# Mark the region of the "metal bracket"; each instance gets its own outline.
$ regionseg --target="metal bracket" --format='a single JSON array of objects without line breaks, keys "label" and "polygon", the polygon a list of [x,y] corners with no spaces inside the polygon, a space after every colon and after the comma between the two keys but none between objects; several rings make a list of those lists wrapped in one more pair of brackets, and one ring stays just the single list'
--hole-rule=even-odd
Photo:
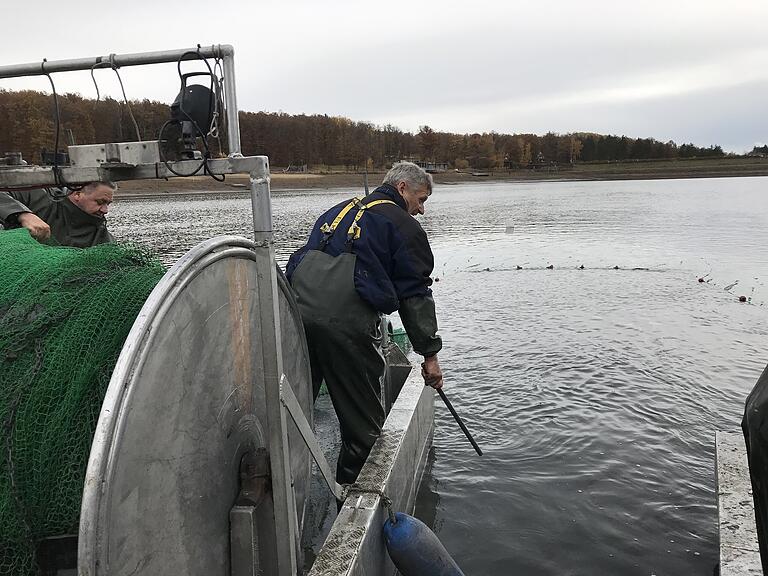
[{"label": "metal bracket", "polygon": [[[130,180],[165,178],[175,176],[162,163],[132,165],[102,164],[98,166],[64,166],[59,169],[60,175],[64,182],[75,184],[101,180],[121,181]],[[0,175],[0,188],[18,188],[54,186],[58,183],[52,166],[22,166],[4,167]],[[233,156],[208,160],[208,170],[216,175],[244,173],[256,174],[268,180],[269,166],[268,159],[263,156],[250,157]],[[200,167],[200,160],[181,160],[168,163],[171,169],[181,174],[190,174]]]},{"label": "metal bracket", "polygon": [[254,506],[234,506],[230,511],[230,538],[231,576],[257,576],[261,574],[259,557],[260,551],[255,510]]},{"label": "metal bracket", "polygon": [[315,436],[299,404],[285,375],[283,374],[280,381],[280,401],[287,410],[300,433],[302,438],[309,449],[329,488],[337,500],[341,502],[346,498],[345,489],[335,481],[335,478]]}]

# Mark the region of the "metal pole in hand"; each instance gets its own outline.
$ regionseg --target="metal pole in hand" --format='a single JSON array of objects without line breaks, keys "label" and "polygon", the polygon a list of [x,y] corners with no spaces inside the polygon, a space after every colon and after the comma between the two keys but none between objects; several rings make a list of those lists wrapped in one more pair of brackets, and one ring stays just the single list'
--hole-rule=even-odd
[{"label": "metal pole in hand", "polygon": [[484,454],[474,439],[446,396],[442,389],[436,389],[441,398],[468,439],[480,457]]}]

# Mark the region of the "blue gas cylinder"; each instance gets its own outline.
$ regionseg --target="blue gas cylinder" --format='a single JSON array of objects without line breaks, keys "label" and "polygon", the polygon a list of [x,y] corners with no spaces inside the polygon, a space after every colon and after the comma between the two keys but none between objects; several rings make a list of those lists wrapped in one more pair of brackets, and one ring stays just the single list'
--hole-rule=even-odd
[{"label": "blue gas cylinder", "polygon": [[435,534],[421,521],[407,514],[395,512],[396,523],[392,523],[388,518],[384,525],[384,536],[388,552],[394,564],[402,576],[464,576],[462,571],[448,553]]}]

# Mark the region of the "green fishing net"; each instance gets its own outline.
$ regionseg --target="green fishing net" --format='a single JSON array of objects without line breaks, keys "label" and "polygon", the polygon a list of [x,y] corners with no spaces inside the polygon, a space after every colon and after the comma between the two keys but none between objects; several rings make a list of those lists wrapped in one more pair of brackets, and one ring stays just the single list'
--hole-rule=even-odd
[{"label": "green fishing net", "polygon": [[25,229],[0,231],[0,575],[31,576],[38,572],[37,546],[42,539],[56,536],[77,534],[83,484],[91,443],[102,401],[122,345],[143,304],[165,271],[156,258],[141,248],[110,243],[85,249],[45,246],[32,239]]}]

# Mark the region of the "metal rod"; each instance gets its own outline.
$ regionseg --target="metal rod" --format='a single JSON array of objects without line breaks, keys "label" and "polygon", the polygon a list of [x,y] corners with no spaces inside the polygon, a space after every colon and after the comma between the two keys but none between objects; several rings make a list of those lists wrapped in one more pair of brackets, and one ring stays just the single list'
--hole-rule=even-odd
[{"label": "metal rod", "polygon": [[251,192],[252,212],[254,227],[254,238],[257,243],[273,243],[273,236],[272,217],[270,191],[270,177],[268,159],[265,155],[254,157],[259,161],[259,165],[252,170],[250,175],[251,183]]},{"label": "metal rod", "polygon": [[442,389],[437,389],[437,391],[443,401],[464,433],[467,438],[470,442],[477,453],[481,456],[484,454],[474,439],[446,396]]},{"label": "metal rod", "polygon": [[285,375],[281,379],[281,401],[288,411],[303,439],[310,451],[319,469],[329,488],[339,502],[343,502],[344,498],[344,491],[341,485],[337,483],[328,463],[316,438]]},{"label": "metal rod", "polygon": [[[96,64],[107,62],[119,67],[175,62],[187,52],[198,52],[198,46],[193,48],[126,54],[113,54],[102,56],[77,59],[46,61],[43,69],[42,62],[13,65],[0,66],[0,78],[7,78],[42,75],[47,73],[89,70]],[[199,47],[200,55],[206,58],[214,58],[231,59],[234,55],[234,48],[230,45],[218,45]]]},{"label": "metal rod", "polygon": [[241,146],[239,124],[239,114],[237,104],[235,81],[234,55],[231,56],[225,57],[223,61],[224,79],[224,90],[226,109],[227,132],[229,155],[241,155]]}]

